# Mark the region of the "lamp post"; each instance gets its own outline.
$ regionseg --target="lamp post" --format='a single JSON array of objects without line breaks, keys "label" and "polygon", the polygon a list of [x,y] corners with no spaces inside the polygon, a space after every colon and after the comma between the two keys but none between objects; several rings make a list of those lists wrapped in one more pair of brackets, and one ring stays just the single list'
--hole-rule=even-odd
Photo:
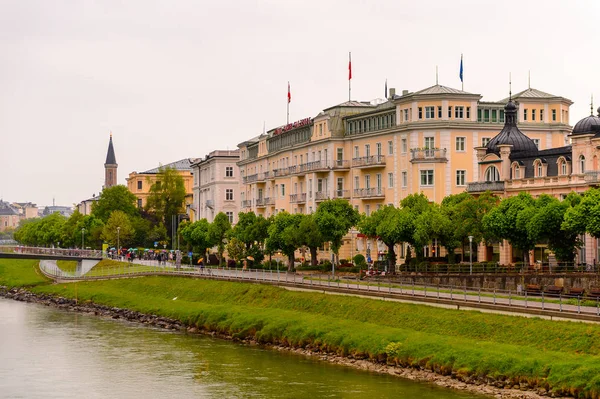
[{"label": "lamp post", "polygon": [[471,236],[468,236],[470,245],[470,274],[472,274],[472,246],[473,236],[469,235]]},{"label": "lamp post", "polygon": [[117,227],[117,249],[118,259],[120,260],[120,227]]},{"label": "lamp post", "polygon": [[85,229],[84,226],[81,230],[82,234],[82,247],[81,245],[82,250],[85,249],[84,244],[84,237],[85,233]]}]

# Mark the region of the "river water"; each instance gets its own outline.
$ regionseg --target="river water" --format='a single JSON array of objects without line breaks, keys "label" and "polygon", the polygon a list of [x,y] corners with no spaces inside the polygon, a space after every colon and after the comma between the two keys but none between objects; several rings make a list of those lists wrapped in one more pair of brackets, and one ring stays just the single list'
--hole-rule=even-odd
[{"label": "river water", "polygon": [[58,310],[40,305],[23,303],[0,298],[0,398],[313,398],[437,398],[450,399],[479,397],[471,394],[447,390],[434,386],[334,365],[297,355],[242,345],[208,337],[168,331],[126,322]]}]

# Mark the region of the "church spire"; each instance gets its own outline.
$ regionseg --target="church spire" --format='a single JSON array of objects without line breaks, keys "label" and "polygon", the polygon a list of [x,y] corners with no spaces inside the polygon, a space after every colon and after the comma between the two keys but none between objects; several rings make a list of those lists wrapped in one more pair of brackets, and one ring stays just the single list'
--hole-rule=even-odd
[{"label": "church spire", "polygon": [[117,184],[117,168],[118,166],[114,150],[112,136],[112,131],[110,134],[109,144],[105,164],[105,181],[104,188],[109,188]]}]

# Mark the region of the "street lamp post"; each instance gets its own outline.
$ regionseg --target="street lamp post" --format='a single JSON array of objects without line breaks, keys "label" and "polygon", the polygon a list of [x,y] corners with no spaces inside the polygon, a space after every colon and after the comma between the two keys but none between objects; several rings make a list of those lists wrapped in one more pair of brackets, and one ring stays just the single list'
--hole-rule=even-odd
[{"label": "street lamp post", "polygon": [[120,260],[120,227],[117,227],[117,249],[118,259]]},{"label": "street lamp post", "polygon": [[472,274],[472,255],[472,246],[473,236],[469,235],[471,236],[468,236],[470,245],[470,274]]},{"label": "street lamp post", "polygon": [[84,242],[85,228],[83,228],[81,229],[82,235],[82,247],[81,245],[82,250],[85,249]]}]

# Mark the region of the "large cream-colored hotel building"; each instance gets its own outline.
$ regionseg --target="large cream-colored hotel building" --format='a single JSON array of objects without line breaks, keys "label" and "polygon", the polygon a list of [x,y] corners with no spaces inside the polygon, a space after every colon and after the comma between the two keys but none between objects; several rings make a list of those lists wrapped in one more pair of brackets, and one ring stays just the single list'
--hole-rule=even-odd
[{"label": "large cream-colored hotel building", "polygon": [[[240,144],[241,210],[269,216],[284,210],[291,213],[312,213],[321,201],[332,198],[345,198],[361,213],[369,214],[385,204],[398,205],[403,198],[414,193],[423,193],[432,201],[440,203],[445,196],[464,192],[468,183],[480,181],[478,160],[475,148],[484,146],[502,130],[507,99],[493,102],[482,101],[482,96],[440,85],[436,85],[419,91],[396,94],[392,88],[389,99],[371,102],[350,101],[325,109],[317,115],[274,129]],[[540,150],[565,146],[570,138],[569,109],[572,102],[568,99],[531,88],[511,96],[518,106],[518,128],[535,142]],[[346,241],[339,256],[347,258],[358,252],[382,252],[386,247],[353,234]]]}]

